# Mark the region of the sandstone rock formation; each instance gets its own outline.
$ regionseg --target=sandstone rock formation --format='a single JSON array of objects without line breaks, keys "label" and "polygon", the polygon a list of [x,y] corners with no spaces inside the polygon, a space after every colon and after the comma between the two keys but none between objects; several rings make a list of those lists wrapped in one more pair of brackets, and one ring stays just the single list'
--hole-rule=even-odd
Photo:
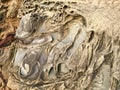
[{"label": "sandstone rock formation", "polygon": [[120,90],[120,29],[120,1],[114,0],[22,0],[1,0],[0,13],[0,64],[1,68],[0,72],[0,84],[1,82],[0,90]]}]

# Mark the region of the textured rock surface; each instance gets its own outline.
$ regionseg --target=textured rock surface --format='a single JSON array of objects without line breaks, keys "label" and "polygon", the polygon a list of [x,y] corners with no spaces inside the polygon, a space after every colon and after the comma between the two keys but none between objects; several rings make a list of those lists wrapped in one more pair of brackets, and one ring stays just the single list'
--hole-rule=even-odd
[{"label": "textured rock surface", "polygon": [[0,63],[1,67],[0,80],[0,90],[47,90],[120,90],[120,29],[120,1],[114,0],[91,0],[87,1],[79,0],[22,0],[24,1],[16,0],[1,0],[0,13]]},{"label": "textured rock surface", "polygon": [[11,90],[10,87],[7,86],[9,76],[9,72],[8,71],[9,65],[12,60],[13,53],[14,49],[14,46],[12,49],[11,44],[15,39],[14,40],[15,30],[16,30],[19,23],[19,18],[17,18],[17,14],[19,6],[21,1],[19,0],[0,0],[0,90]]}]

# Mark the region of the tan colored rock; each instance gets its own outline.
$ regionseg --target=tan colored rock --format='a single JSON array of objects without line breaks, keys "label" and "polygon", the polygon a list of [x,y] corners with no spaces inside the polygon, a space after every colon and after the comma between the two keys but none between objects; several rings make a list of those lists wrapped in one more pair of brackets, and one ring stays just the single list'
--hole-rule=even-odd
[{"label": "tan colored rock", "polygon": [[[116,0],[22,0],[24,1],[17,0],[11,1],[13,0],[3,1],[1,0],[0,7],[0,17],[5,17],[1,19],[0,26],[0,57],[1,73],[0,80],[1,84],[0,88],[4,90],[5,89],[10,88],[14,90],[76,90],[120,90],[120,29],[119,31],[120,25],[120,1]],[[18,25],[19,19],[20,17],[20,22]],[[7,76],[5,74],[8,72]],[[5,9],[1,9],[2,7]]]}]

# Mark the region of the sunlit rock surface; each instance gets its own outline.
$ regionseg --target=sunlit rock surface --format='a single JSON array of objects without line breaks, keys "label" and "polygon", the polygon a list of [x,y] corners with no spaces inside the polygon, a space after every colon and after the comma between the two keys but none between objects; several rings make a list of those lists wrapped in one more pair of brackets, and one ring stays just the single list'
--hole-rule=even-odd
[{"label": "sunlit rock surface", "polygon": [[[120,29],[119,31],[120,25],[120,1],[114,0],[109,1],[99,0],[91,0],[87,1],[79,0],[25,0],[21,1],[19,0],[9,1],[1,0],[1,8],[6,5],[8,11],[4,11],[5,15],[3,15],[6,22],[1,21],[0,34],[0,56],[1,74],[0,79],[1,85],[0,90],[35,90],[120,90]],[[15,27],[12,21],[8,24],[12,28],[5,30],[3,30],[2,24],[4,24],[9,20],[17,19],[14,21],[20,20],[19,24]]]}]

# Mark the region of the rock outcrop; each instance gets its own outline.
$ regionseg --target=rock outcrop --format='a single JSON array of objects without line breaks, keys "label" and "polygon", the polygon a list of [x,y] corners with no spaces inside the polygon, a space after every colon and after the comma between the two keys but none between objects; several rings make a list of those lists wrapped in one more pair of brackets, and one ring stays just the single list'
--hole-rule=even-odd
[{"label": "rock outcrop", "polygon": [[0,15],[0,55],[1,75],[0,73],[1,90],[37,90],[120,90],[120,29],[120,1],[114,0],[109,1],[99,0],[91,0],[87,1],[79,0],[22,0],[24,1],[16,0],[1,0]]}]

